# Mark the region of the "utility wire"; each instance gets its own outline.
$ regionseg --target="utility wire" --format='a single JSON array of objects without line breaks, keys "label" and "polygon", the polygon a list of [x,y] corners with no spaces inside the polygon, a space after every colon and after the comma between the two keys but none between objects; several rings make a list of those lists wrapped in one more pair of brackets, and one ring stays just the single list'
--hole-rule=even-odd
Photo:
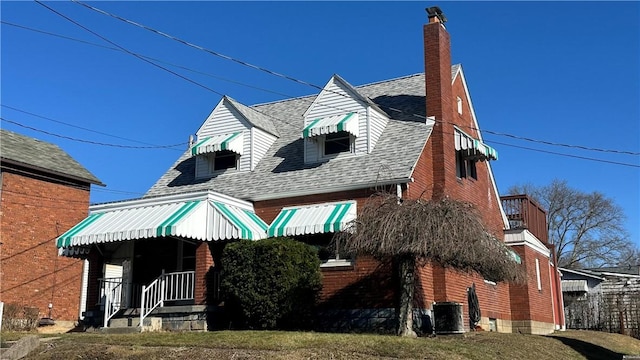
[{"label": "utility wire", "polygon": [[[58,120],[53,119],[45,116],[36,114],[25,110],[10,106],[5,104],[1,104],[1,106],[9,109],[29,115],[60,124],[94,133],[119,139],[133,142],[160,148],[165,147],[172,147],[170,146],[163,146],[144,142],[115,135],[110,134],[90,129]],[[181,151],[177,149],[173,149],[173,150]]]},{"label": "utility wire", "polygon": [[162,36],[199,50],[204,51],[210,54],[239,64],[248,67],[279,77],[304,85],[313,87],[322,91],[323,88],[317,85],[283,74],[259,66],[234,58],[189,42],[180,38],[176,37],[155,29],[116,15],[102,10],[76,0],[70,0],[73,2],[105,15],[115,18],[119,20],[155,33]]},{"label": "utility wire", "polygon": [[[85,30],[117,47],[123,51],[143,61],[170,73],[182,79],[223,97],[226,95],[198,82],[171,70],[145,58],[117,44],[93,31],[84,26],[72,19],[50,7],[38,0],[34,0],[35,2],[51,11]],[[268,117],[288,124],[292,126],[297,126],[297,125],[275,117],[269,114],[260,111],[252,107],[248,107],[249,109]]]},{"label": "utility wire", "polygon": [[[167,38],[218,57],[225,59],[262,72],[321,90],[328,90],[318,85],[283,74],[271,70],[260,66],[255,65],[195,44],[145,25],[139,23],[89,5],[77,0],[71,0],[71,1],[94,11],[144,29]],[[640,152],[636,152],[617,150],[596,148],[577,145],[573,145],[540,140],[503,133],[490,131],[485,129],[481,130],[471,126],[462,126],[474,130],[501,136],[509,137],[520,140],[548,145],[565,147],[591,151],[639,156]],[[415,114],[408,114],[401,110],[388,107],[385,107],[389,109],[426,120],[426,116]],[[348,97],[348,95],[337,92],[333,92],[339,95]],[[438,121],[455,125],[461,126],[454,123],[438,120]]]},{"label": "utility wire", "polygon": [[562,153],[544,150],[521,146],[504,143],[495,141],[485,140],[485,142],[492,143],[504,146],[512,147],[526,150],[544,153],[567,157],[599,162],[612,164],[630,167],[640,168],[640,165],[634,164],[625,163],[594,158]]},{"label": "utility wire", "polygon": [[61,17],[85,30],[127,53],[145,62],[163,70],[181,78],[184,80],[217,94],[221,96],[225,95],[217,91],[195,81],[189,78],[171,70],[145,58],[125,48],[93,31],[72,19],[50,7],[38,0],[33,0],[38,4],[42,6]]},{"label": "utility wire", "polygon": [[97,145],[113,147],[121,148],[136,149],[151,149],[170,148],[174,148],[179,146],[184,147],[185,145],[184,143],[162,146],[136,146],[116,144],[98,142],[94,141],[76,138],[58,134],[39,129],[29,126],[22,124],[18,122],[0,117],[0,120],[9,123],[28,129],[38,132],[57,137],[73,141],[92,144]]},{"label": "utility wire", "polygon": [[[257,90],[281,96],[284,98],[292,98],[295,96],[248,84],[231,79],[194,69],[181,65],[169,62],[156,58],[138,53],[136,54],[147,59],[160,63],[178,68],[198,74],[210,77],[219,80]],[[0,23],[18,28],[56,37],[89,45],[119,52],[126,52],[118,48],[107,46],[88,41],[37,29],[26,26],[13,23],[2,20]]]}]

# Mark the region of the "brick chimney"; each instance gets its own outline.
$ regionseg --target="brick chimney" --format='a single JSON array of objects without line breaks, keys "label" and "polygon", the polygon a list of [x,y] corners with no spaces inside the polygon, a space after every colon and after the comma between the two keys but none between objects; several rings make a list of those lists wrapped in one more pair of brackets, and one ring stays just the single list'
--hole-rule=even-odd
[{"label": "brick chimney", "polygon": [[432,154],[434,183],[433,192],[434,199],[448,195],[451,187],[448,183],[456,181],[455,157],[453,127],[451,123],[453,108],[451,70],[450,36],[445,27],[446,18],[439,7],[426,8],[430,22],[423,27],[424,39],[426,98],[426,116],[435,118],[436,123],[430,138]]}]

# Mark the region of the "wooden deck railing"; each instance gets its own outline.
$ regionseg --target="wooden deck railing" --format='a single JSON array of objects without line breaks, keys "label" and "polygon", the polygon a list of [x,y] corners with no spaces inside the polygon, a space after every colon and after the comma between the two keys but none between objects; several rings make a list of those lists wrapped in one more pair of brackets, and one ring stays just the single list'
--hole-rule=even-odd
[{"label": "wooden deck railing", "polygon": [[510,195],[501,197],[503,207],[512,229],[522,228],[527,229],[535,236],[544,243],[548,245],[548,230],[547,225],[546,212],[537,202],[525,195]]}]

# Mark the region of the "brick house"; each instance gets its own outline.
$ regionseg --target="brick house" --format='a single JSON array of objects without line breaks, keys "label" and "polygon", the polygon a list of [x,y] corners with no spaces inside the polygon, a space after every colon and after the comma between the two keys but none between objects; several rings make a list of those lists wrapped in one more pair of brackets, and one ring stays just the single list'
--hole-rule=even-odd
[{"label": "brick house", "polygon": [[56,320],[75,321],[80,317],[81,284],[83,269],[83,260],[59,256],[55,243],[56,238],[87,216],[91,184],[103,185],[96,177],[56,145],[5,130],[0,130],[0,263],[0,300],[6,304],[14,304],[38,309],[41,317],[51,317]]},{"label": "brick house", "polygon": [[[93,307],[106,327],[121,308],[141,308],[141,321],[150,313],[165,315],[163,327],[204,329],[202,317],[191,313],[188,325],[165,325],[172,322],[170,314],[181,310],[167,305],[189,302],[191,312],[207,312],[206,305],[216,305],[220,254],[227,241],[285,235],[321,247],[323,283],[322,304],[323,329],[392,329],[395,309],[395,289],[390,270],[368,258],[349,259],[329,245],[333,233],[344,229],[371,195],[382,189],[407,199],[447,196],[476,204],[490,233],[502,242],[510,225],[499,196],[489,161],[497,160],[497,151],[483,143],[462,67],[451,63],[449,36],[439,14],[432,14],[424,28],[425,72],[355,87],[337,75],[332,76],[318,95],[248,106],[224,96],[197,131],[197,140],[141,199],[92,206],[90,216],[58,239],[58,246],[77,254],[88,253],[90,265],[88,307]],[[526,240],[513,242],[530,276],[528,285],[516,287],[429,264],[417,268],[416,316],[430,315],[432,302],[458,302],[467,310],[467,289],[475,283],[482,314],[480,325],[486,330],[548,333],[563,325],[552,302],[557,292],[552,252],[524,228],[512,235],[527,234]],[[541,245],[546,251],[535,251]]]}]

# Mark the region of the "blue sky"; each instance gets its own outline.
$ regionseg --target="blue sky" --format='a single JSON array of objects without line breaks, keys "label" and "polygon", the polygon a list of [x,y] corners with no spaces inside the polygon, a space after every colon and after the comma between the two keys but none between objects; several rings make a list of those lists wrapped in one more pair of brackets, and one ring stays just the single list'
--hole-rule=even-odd
[{"label": "blue sky", "polygon": [[[553,178],[566,179],[571,186],[587,192],[600,191],[624,208],[632,240],[640,246],[640,156],[545,145],[487,132],[501,133],[557,143],[640,153],[640,2],[438,2],[449,20],[447,28],[451,35],[453,63],[462,63],[474,106],[485,140],[499,151],[500,159],[492,164],[499,189],[502,193],[516,183],[548,184]],[[35,2],[1,2],[1,117],[24,126],[2,121],[1,127],[57,144],[108,185],[92,188],[92,203],[140,197],[173,163],[186,148],[188,139],[199,127],[224,93],[247,105],[317,93],[316,89],[261,72],[212,55],[69,2],[46,2],[50,7],[133,52],[164,61],[159,64],[215,91],[210,91],[163,71],[127,53],[16,27],[22,26],[108,47],[113,46]],[[355,86],[424,71],[422,29],[427,17],[424,8],[435,4],[420,2],[93,2],[89,4],[223,54],[321,86],[336,72]],[[74,138],[122,146],[181,145],[173,149],[135,149],[77,142],[32,130],[23,126]],[[556,155],[544,152],[560,153],[574,157]],[[604,160],[598,162],[575,157]]]}]

